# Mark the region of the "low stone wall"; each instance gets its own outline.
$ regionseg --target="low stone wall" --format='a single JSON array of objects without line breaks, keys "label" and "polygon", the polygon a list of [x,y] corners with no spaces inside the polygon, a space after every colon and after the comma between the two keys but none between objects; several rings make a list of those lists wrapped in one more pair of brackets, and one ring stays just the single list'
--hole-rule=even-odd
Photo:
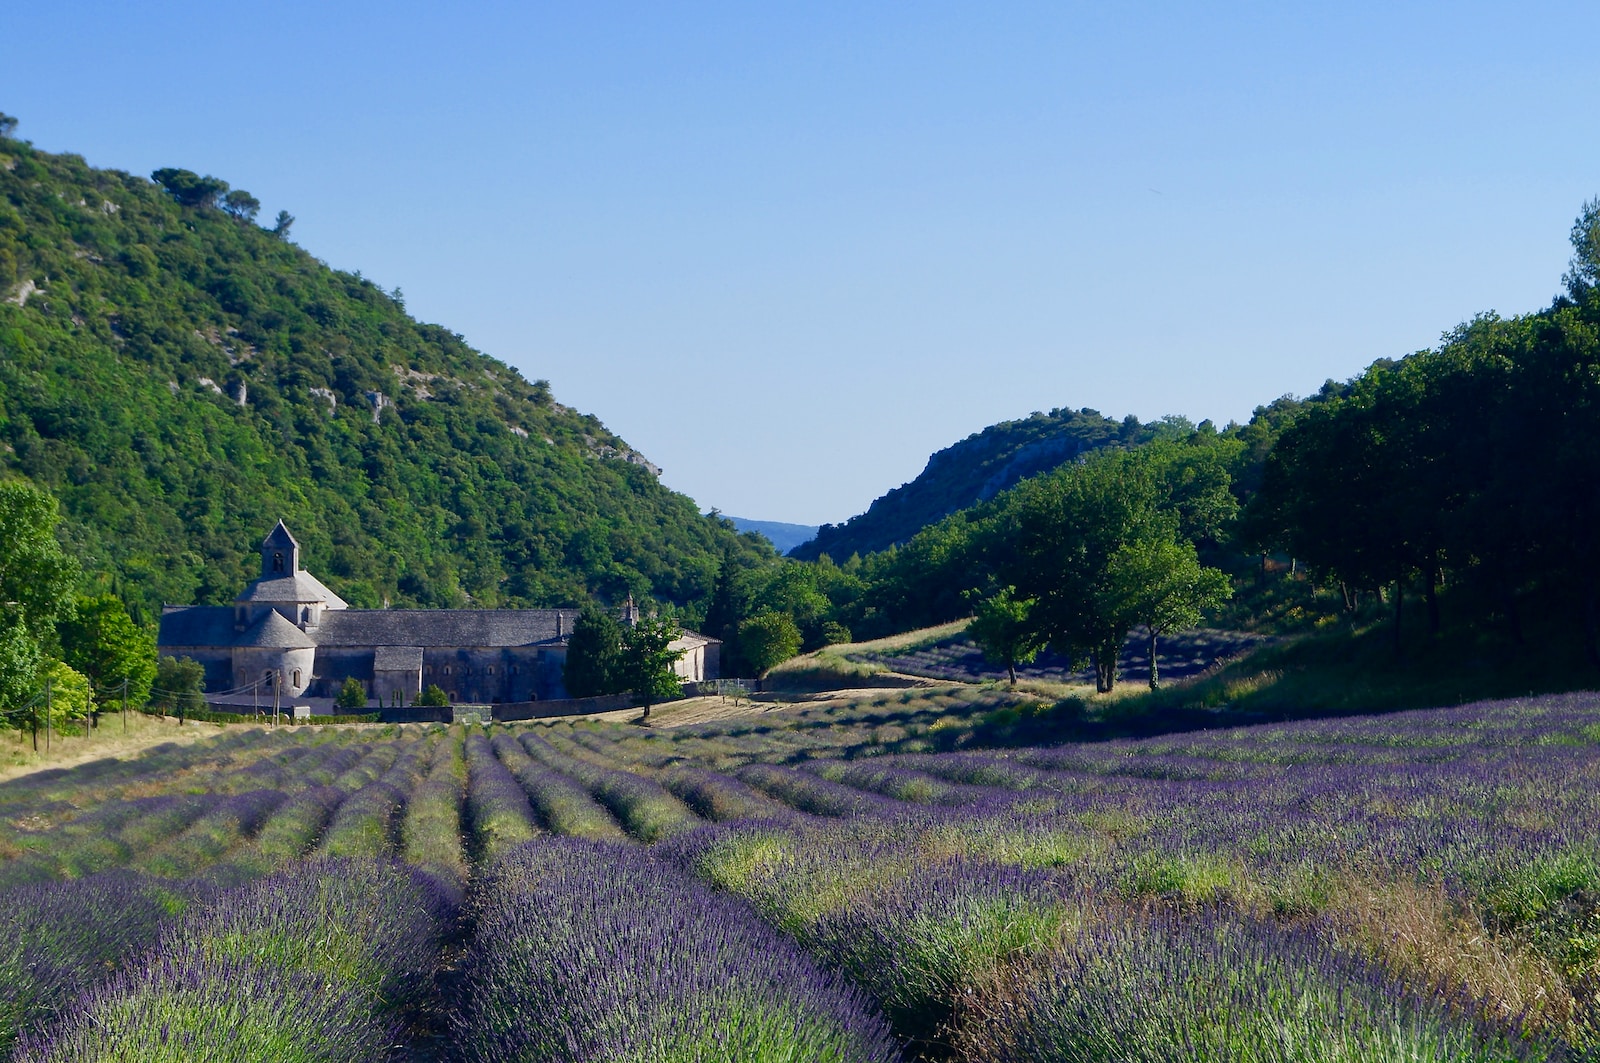
[{"label": "low stone wall", "polygon": [[549,700],[542,701],[496,704],[492,706],[494,721],[513,721],[586,714],[627,709],[638,703],[631,693],[590,698]]},{"label": "low stone wall", "polygon": [[[486,706],[495,722],[519,721],[596,713],[629,708],[637,703],[632,695],[624,694],[592,698],[548,700],[527,702],[504,702]],[[380,720],[385,723],[450,723],[453,717],[453,709],[448,707],[404,706],[377,709]]]}]

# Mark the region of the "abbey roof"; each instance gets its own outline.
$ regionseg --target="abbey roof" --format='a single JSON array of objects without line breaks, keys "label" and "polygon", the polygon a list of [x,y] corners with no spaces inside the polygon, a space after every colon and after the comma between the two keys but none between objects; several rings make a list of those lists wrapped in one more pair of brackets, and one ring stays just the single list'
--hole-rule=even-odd
[{"label": "abbey roof", "polygon": [[347,603],[324,585],[308,571],[302,570],[291,575],[259,579],[251,583],[236,600],[237,603],[292,603],[301,604],[324,603],[328,609],[341,610],[347,608]]}]

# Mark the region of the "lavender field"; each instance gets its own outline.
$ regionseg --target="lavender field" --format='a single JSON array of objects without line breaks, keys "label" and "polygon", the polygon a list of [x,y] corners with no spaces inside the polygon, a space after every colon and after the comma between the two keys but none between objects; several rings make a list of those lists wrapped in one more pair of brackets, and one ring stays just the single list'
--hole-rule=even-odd
[{"label": "lavender field", "polygon": [[1048,748],[982,749],[979,730],[954,726],[981,708],[971,689],[956,686],[667,730],[575,722],[489,727],[242,730],[205,742],[0,783],[0,1060],[840,1061],[946,1060],[1337,1061],[1600,1060],[1600,696],[1579,695]]}]

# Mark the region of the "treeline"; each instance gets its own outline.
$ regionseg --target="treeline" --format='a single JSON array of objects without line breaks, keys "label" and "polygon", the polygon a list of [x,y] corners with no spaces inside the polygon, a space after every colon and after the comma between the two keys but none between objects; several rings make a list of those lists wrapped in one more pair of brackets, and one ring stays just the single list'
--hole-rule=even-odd
[{"label": "treeline", "polygon": [[[143,707],[153,694],[158,702],[173,691],[155,685],[159,677],[154,636],[134,624],[121,601],[112,595],[85,593],[78,564],[62,547],[59,538],[56,500],[27,484],[0,482],[0,726],[29,727],[71,727],[89,719],[103,701]],[[168,669],[177,662],[166,658],[162,663]]]},{"label": "treeline", "polygon": [[1574,258],[1564,281],[1568,291],[1543,312],[1507,320],[1486,314],[1452,332],[1438,348],[1397,361],[1379,361],[1330,400],[1299,416],[1272,448],[1257,501],[1246,515],[1247,538],[1294,554],[1350,598],[1387,590],[1399,640],[1407,597],[1422,604],[1431,632],[1443,624],[1442,590],[1462,622],[1498,627],[1512,645],[1523,643],[1526,602],[1557,614],[1578,634],[1591,663],[1600,665],[1600,296],[1600,204],[1587,203],[1572,232]]},{"label": "treeline", "polygon": [[1513,651],[1526,640],[1526,615],[1560,618],[1595,666],[1600,666],[1600,205],[1587,203],[1572,232],[1574,254],[1562,294],[1545,310],[1509,320],[1486,314],[1454,330],[1438,347],[1397,360],[1382,359],[1354,380],[1258,408],[1249,423],[1218,429],[1169,418],[1161,434],[1105,438],[1071,462],[924,527],[900,545],[838,564],[824,554],[814,563],[755,564],[726,558],[705,616],[707,630],[729,641],[731,666],[753,671],[745,631],[756,617],[787,617],[805,650],[849,638],[868,639],[975,615],[974,633],[1000,663],[1015,664],[1045,645],[1094,666],[1102,690],[1114,683],[1115,649],[1136,626],[1152,636],[1195,623],[1235,591],[1253,589],[1274,554],[1300,571],[1307,592],[1334,591],[1346,615],[1391,610],[1394,645],[1403,652],[1407,601],[1421,607],[1431,634],[1451,624],[1502,640]]}]

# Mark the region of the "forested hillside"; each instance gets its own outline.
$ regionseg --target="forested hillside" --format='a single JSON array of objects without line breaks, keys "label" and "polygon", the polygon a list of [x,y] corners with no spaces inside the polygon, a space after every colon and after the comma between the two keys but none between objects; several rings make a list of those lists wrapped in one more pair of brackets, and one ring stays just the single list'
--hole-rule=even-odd
[{"label": "forested hillside", "polygon": [[841,562],[854,554],[866,555],[908,540],[921,529],[953,513],[988,500],[1026,478],[1049,471],[1094,450],[1113,444],[1132,445],[1188,427],[1161,422],[1146,426],[1131,416],[1118,423],[1091,409],[1076,410],[1058,409],[1019,420],[998,423],[932,455],[921,475],[874,501],[867,511],[840,525],[823,525],[814,539],[792,550],[789,556],[812,561],[824,553]]},{"label": "forested hillside", "polygon": [[227,602],[253,574],[256,544],[281,516],[301,539],[308,564],[352,605],[550,605],[634,595],[683,604],[709,594],[719,560],[730,551],[754,559],[766,549],[658,483],[653,469],[597,420],[554,403],[548,387],[471,348],[459,334],[407,317],[402,298],[357,275],[333,270],[291,242],[286,214],[270,230],[255,223],[256,200],[221,181],[180,170],[157,171],[157,181],[32,149],[0,115],[0,476],[26,476],[61,499],[65,535],[90,576],[147,618],[162,602]]}]

